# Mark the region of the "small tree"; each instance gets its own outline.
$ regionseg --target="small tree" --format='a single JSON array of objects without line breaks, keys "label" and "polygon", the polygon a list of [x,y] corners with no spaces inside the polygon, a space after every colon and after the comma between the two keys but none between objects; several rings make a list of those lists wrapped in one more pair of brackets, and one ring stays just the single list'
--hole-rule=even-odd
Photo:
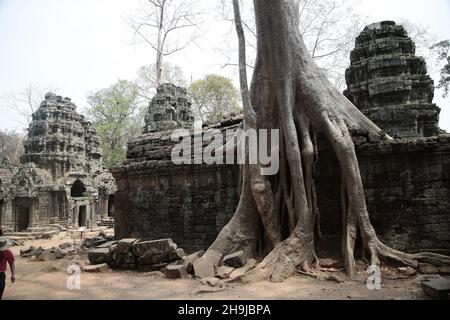
[{"label": "small tree", "polygon": [[444,64],[440,72],[440,77],[439,83],[437,87],[444,90],[443,96],[444,98],[448,97],[450,82],[450,58],[449,54],[450,48],[450,40],[445,40],[438,43],[430,48],[437,53],[439,62]]},{"label": "small tree", "polygon": [[126,155],[126,148],[129,137],[135,135],[140,131],[141,127],[136,115],[138,108],[137,100],[139,89],[135,83],[124,80],[120,80],[108,88],[107,88],[91,94],[88,98],[88,102],[91,106],[88,112],[88,117],[92,120],[93,124],[96,129],[101,141],[101,145],[104,155],[103,161],[106,167],[110,168],[124,160]]},{"label": "small tree", "polygon": [[202,13],[198,10],[196,1],[192,0],[176,1],[178,0],[148,0],[141,3],[141,8],[139,12],[128,19],[130,25],[134,32],[134,37],[149,45],[156,53],[155,70],[155,87],[158,87],[161,82],[163,75],[163,62],[164,58],[184,49],[198,37],[197,31],[197,27],[200,22],[199,18]]},{"label": "small tree", "polygon": [[211,74],[200,80],[193,82],[188,89],[188,92],[193,102],[196,115],[198,117],[204,122],[216,122],[231,114],[240,112],[239,97],[239,91],[234,86],[230,79],[219,75]]}]

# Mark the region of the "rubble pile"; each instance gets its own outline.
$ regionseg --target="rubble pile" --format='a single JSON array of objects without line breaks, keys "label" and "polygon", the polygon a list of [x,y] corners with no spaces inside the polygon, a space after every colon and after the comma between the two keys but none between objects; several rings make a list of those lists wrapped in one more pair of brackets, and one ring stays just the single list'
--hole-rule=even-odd
[{"label": "rubble pile", "polygon": [[[93,246],[88,253],[89,262],[94,265],[106,264],[113,269],[126,270],[137,270],[143,272],[162,271],[172,277],[177,278],[173,274],[177,273],[177,269],[172,265],[183,265],[184,250],[180,248],[170,239],[165,239],[150,241],[141,241],[138,239],[123,239],[118,241],[106,241],[98,245]],[[183,270],[179,270],[180,279],[184,274]]]}]

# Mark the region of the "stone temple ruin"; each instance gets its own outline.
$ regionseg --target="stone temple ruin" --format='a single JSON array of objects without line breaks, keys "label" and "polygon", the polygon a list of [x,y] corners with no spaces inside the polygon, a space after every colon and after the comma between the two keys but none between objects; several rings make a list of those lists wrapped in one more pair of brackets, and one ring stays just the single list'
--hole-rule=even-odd
[{"label": "stone temple ruin", "polygon": [[356,39],[356,47],[351,53],[351,64],[346,73],[346,79],[348,86],[345,95],[369,118],[384,129],[390,135],[402,138],[415,137],[428,137],[438,135],[439,131],[438,123],[440,110],[436,105],[432,103],[434,95],[434,82],[428,74],[426,64],[424,59],[415,55],[415,45],[403,26],[398,25],[394,22],[387,21],[367,26],[364,30]]},{"label": "stone temple ruin", "polygon": [[[389,246],[410,252],[425,251],[450,254],[450,135],[440,132],[438,125],[439,108],[432,103],[434,88],[423,59],[414,55],[414,44],[401,26],[392,22],[381,22],[367,27],[356,40],[356,47],[351,56],[351,65],[346,74],[349,88],[345,93],[366,115],[393,136],[407,138],[384,141],[378,137],[355,135],[354,139],[365,189],[366,199],[372,222],[380,238]],[[130,140],[126,161],[112,170],[117,182],[115,212],[115,233],[117,238],[138,238],[144,240],[170,238],[189,252],[205,249],[212,243],[221,229],[233,215],[239,199],[239,165],[176,165],[171,162],[171,152],[176,142],[171,141],[171,130],[184,126],[191,129],[191,121],[173,122],[175,111],[190,104],[176,95],[183,89],[167,90],[173,86],[163,85],[150,105],[143,134]],[[319,140],[319,160],[316,176],[318,203],[322,222],[320,236],[317,240],[319,255],[334,254],[339,251],[341,232],[340,175],[337,161],[328,144]],[[242,116],[211,126],[222,130],[239,127]],[[160,124],[162,119],[172,121],[169,127]],[[183,119],[191,119],[187,108]]]},{"label": "stone temple ruin", "polygon": [[178,87],[172,84],[163,84],[157,89],[157,93],[152,100],[145,118],[145,124],[144,133],[172,130],[179,128],[192,128],[194,123],[194,119],[192,115],[191,107],[192,103],[188,98],[186,89]]},{"label": "stone temple ruin", "polygon": [[76,112],[76,105],[68,98],[63,98],[51,93],[47,93],[44,100],[34,115],[28,131],[28,137],[24,144],[25,152],[22,158],[20,167],[16,168],[8,167],[0,169],[0,202],[1,206],[0,217],[0,224],[8,230],[17,232],[34,231],[53,225],[57,225],[65,227],[84,227],[92,228],[105,221],[112,220],[116,185],[113,177],[102,165],[102,156],[99,139],[90,123],[81,115]]}]

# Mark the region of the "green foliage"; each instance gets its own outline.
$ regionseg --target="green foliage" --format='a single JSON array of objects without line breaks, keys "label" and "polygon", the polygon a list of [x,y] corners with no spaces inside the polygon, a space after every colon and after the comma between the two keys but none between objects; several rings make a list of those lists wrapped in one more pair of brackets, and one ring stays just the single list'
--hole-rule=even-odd
[{"label": "green foliage", "polygon": [[216,122],[234,113],[238,113],[241,111],[239,91],[234,86],[231,80],[228,78],[218,75],[211,74],[206,76],[205,78],[194,82],[188,87],[188,92],[193,102],[197,116],[201,117],[202,121],[212,122]]},{"label": "green foliage", "polygon": [[443,89],[444,91],[443,97],[447,97],[449,92],[450,80],[450,58],[449,54],[450,48],[450,40],[444,40],[434,45],[431,49],[437,53],[439,61],[444,64],[440,72],[441,77],[437,88]]},{"label": "green foliage", "polygon": [[107,88],[91,94],[88,98],[88,102],[91,106],[88,111],[88,115],[97,131],[100,138],[104,156],[103,160],[105,167],[110,168],[120,163],[125,159],[128,139],[132,136],[138,134],[141,130],[142,126],[140,122],[138,102],[139,88],[135,83],[124,80],[120,80],[108,88]]}]

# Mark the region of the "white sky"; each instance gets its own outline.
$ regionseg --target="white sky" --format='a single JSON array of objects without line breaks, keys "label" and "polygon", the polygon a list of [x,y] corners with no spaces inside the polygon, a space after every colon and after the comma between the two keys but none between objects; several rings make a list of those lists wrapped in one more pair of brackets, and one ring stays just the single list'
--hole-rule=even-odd
[{"label": "white sky", "polygon": [[[127,14],[139,7],[139,0],[0,0],[0,97],[22,89],[29,83],[42,87],[58,88],[58,94],[72,98],[82,112],[86,105],[86,96],[88,92],[109,86],[119,78],[132,80],[136,78],[137,68],[154,62],[154,52],[142,45],[132,45],[132,34],[125,22]],[[450,39],[450,0],[362,0],[358,8],[373,21],[406,19],[430,27],[440,40]],[[214,49],[223,46],[225,32],[230,30],[230,23],[217,21],[212,11],[202,28],[204,37],[187,50],[169,58],[168,61],[180,65],[188,79],[197,79],[209,73],[217,73],[237,79],[233,69],[221,68],[226,62],[221,54]],[[17,115],[0,100],[0,129],[20,130],[24,127],[17,122]],[[442,109],[440,126],[450,132],[450,100],[442,100],[440,92],[436,92],[436,102]],[[217,0],[200,0],[212,10]],[[437,75],[433,75],[437,83]]]}]

